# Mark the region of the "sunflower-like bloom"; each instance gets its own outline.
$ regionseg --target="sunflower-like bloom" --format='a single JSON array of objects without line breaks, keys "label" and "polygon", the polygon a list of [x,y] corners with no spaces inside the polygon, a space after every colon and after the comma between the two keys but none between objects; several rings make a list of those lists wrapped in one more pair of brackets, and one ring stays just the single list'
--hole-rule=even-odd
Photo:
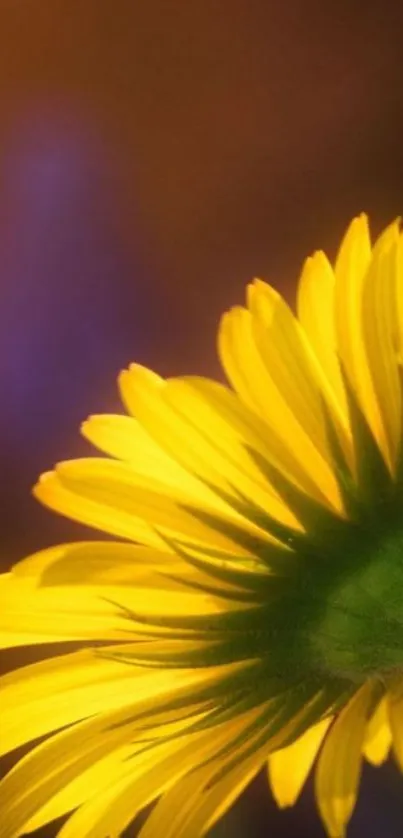
[{"label": "sunflower-like bloom", "polygon": [[297,318],[275,290],[260,280],[248,287],[247,306],[234,308],[223,317],[219,332],[219,351],[231,388],[197,376],[165,380],[136,364],[120,375],[120,388],[129,415],[92,416],[83,426],[83,435],[108,456],[62,463],[42,477],[34,493],[46,506],[119,539],[58,546],[29,557],[2,578],[3,613],[1,619],[4,646],[79,641],[82,647],[18,669],[2,678],[3,752],[42,737],[3,780],[0,788],[1,835],[11,838],[71,812],[58,834],[64,838],[105,838],[119,835],[143,807],[159,798],[140,833],[141,838],[196,838],[205,834],[264,765],[279,806],[293,805],[314,763],[316,801],[329,837],[341,838],[355,806],[363,759],[380,765],[391,751],[403,771],[403,448],[402,444],[403,240],[396,222],[371,246],[365,215],[352,221],[333,268],[322,251],[306,261],[299,286]]}]

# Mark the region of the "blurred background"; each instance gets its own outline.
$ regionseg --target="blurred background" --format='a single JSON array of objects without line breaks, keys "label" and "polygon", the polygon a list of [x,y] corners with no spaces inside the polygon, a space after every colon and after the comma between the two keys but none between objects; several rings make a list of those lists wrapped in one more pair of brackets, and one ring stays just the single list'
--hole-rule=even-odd
[{"label": "blurred background", "polygon": [[[244,286],[255,274],[268,279],[292,301],[302,260],[313,250],[323,246],[332,256],[351,216],[365,209],[370,215],[374,233],[403,210],[403,5],[399,2],[343,2],[247,0],[175,0],[118,0],[0,0],[0,221],[1,557],[3,568],[41,546],[88,535],[83,529],[45,511],[30,498],[30,488],[40,472],[87,449],[78,437],[78,425],[87,414],[120,409],[114,381],[119,370],[134,359],[167,374],[196,373],[220,377],[215,347],[217,321],[223,309],[243,301]],[[217,838],[260,838],[272,836],[323,838],[309,786],[295,810],[278,813],[267,791],[264,776],[259,778],[214,833]],[[365,772],[363,792],[351,825],[350,838],[402,835],[403,812],[398,772],[390,765],[381,770]],[[55,835],[54,827],[37,835]]]}]

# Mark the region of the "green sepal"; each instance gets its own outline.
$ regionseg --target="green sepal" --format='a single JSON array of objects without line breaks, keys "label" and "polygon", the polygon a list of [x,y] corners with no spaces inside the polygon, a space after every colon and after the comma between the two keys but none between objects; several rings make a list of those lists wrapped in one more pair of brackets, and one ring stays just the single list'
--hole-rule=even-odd
[{"label": "green sepal", "polygon": [[[171,538],[160,534],[167,545],[184,561],[203,573],[226,583],[237,589],[229,592],[234,599],[239,598],[254,602],[255,597],[259,600],[264,600],[271,590],[278,588],[279,577],[268,572],[239,570],[228,565],[234,559],[226,554],[217,555],[210,551],[210,555],[217,560],[214,562],[195,556],[188,551],[193,550],[204,553],[204,549],[190,543]],[[217,595],[223,596],[223,588],[216,588]],[[193,585],[193,582],[181,580],[186,585]],[[238,598],[238,591],[242,596]],[[221,562],[220,566],[217,561]]]},{"label": "green sepal", "polygon": [[[299,547],[304,541],[304,534],[276,520],[240,491],[234,487],[231,493],[213,486],[208,481],[202,481],[210,488],[223,500],[248,521],[277,539],[281,543],[277,545],[251,533],[231,522],[224,521],[221,516],[201,510],[197,510],[184,504],[179,504],[183,509],[214,530],[227,536],[241,547],[249,552],[276,573],[285,574],[293,558],[293,550]],[[290,549],[284,550],[284,546]]]},{"label": "green sepal", "polygon": [[244,761],[288,725],[295,713],[300,711],[304,705],[305,697],[296,699],[293,689],[287,693],[283,693],[270,700],[267,705],[262,707],[262,712],[245,727],[234,739],[231,743],[230,750],[227,745],[223,747],[204,763],[207,764],[226,756],[229,752],[234,754],[214,775],[208,783],[208,787],[212,787],[216,783],[223,779],[226,775]]},{"label": "green sepal", "polygon": [[255,601],[261,602],[262,597],[250,592],[237,591],[197,581],[188,579],[185,580],[178,575],[169,573],[159,572],[158,576],[174,582],[178,582],[188,589],[210,595],[216,598],[220,598],[225,600],[240,602],[247,602],[252,603]]},{"label": "green sepal", "polygon": [[[278,663],[279,653],[270,655],[270,639],[273,634],[269,623],[267,630],[256,630],[241,632],[228,638],[223,633],[218,641],[214,641],[206,631],[204,638],[204,645],[195,649],[186,647],[186,641],[178,641],[178,651],[166,652],[160,651],[153,642],[149,643],[149,650],[138,651],[134,647],[129,653],[124,650],[108,653],[108,657],[121,662],[140,666],[173,669],[183,669],[205,668],[230,664],[250,660],[265,661],[265,676],[272,676],[272,669],[278,669]],[[284,663],[284,677],[288,676],[290,668],[287,659]],[[188,642],[193,642],[194,637],[187,637]],[[287,635],[282,641],[287,640]]]},{"label": "green sepal", "polygon": [[[183,710],[189,711],[190,706],[197,707],[203,703],[207,704],[212,701],[218,702],[222,698],[235,693],[247,683],[251,684],[250,677],[257,668],[255,663],[251,662],[241,666],[229,667],[230,673],[223,673],[222,677],[215,679],[210,683],[201,686],[191,685],[184,686],[174,698],[168,699],[156,704],[154,707],[136,712],[129,716],[122,722],[116,722],[106,728],[107,730],[147,719],[154,719],[155,723],[145,726],[149,729],[160,724],[165,724],[165,720],[155,721],[155,717],[162,716],[166,713]],[[181,719],[179,715],[177,720]]]},{"label": "green sepal", "polygon": [[299,489],[265,459],[257,454],[255,460],[262,473],[275,489],[305,529],[305,534],[301,544],[298,548],[298,552],[302,555],[312,555],[316,552],[321,558],[327,554],[332,558],[338,556],[345,543],[346,537],[351,537],[352,524]]},{"label": "green sepal", "polygon": [[[256,667],[255,677],[260,679],[252,691],[249,681],[245,681],[245,685],[234,692],[223,696],[220,702],[212,701],[206,706],[206,713],[189,724],[185,731],[178,731],[164,737],[164,741],[171,741],[191,734],[203,732],[231,721],[259,705],[259,703],[266,702],[279,696],[279,690],[284,691],[284,686],[280,680],[275,678],[263,680],[264,686],[262,684],[262,678],[258,676],[262,668]],[[181,720],[197,715],[194,713],[181,716]],[[199,769],[200,765],[195,766],[195,770]],[[207,759],[206,764],[211,760]],[[211,758],[215,759],[216,755]]]},{"label": "green sepal", "polygon": [[[231,750],[239,749],[237,754],[216,772],[208,784],[208,789],[212,787],[259,749],[266,744],[270,753],[270,740],[278,737],[284,728],[284,736],[280,744],[276,740],[276,749],[292,743],[310,727],[330,712],[333,703],[332,696],[340,698],[340,685],[335,686],[332,691],[330,686],[324,689],[318,689],[318,684],[305,681],[290,689],[288,696],[281,696],[272,706],[279,710],[272,715],[267,710],[258,720],[259,724],[253,726],[258,734],[253,738],[253,730],[248,730],[246,736],[240,737],[232,743]],[[285,732],[294,717],[296,722],[289,733]],[[226,750],[222,749],[217,756],[224,756]],[[241,747],[245,742],[249,743],[246,748]]]},{"label": "green sepal", "polygon": [[128,654],[117,652],[108,656],[117,661],[147,668],[182,669],[194,669],[205,668],[239,662],[252,659],[258,657],[258,653],[253,654],[246,645],[228,641],[215,644],[208,643],[206,637],[206,645],[200,649],[190,649],[182,648],[176,652],[166,653],[150,648],[149,652],[145,651],[139,652],[134,651]]},{"label": "green sepal", "polygon": [[[187,551],[185,546],[178,547],[182,551],[180,555],[190,564],[207,575],[229,584],[253,595],[257,595],[261,594],[262,598],[276,588],[281,577],[267,572],[262,573],[254,570],[238,570],[227,565],[232,561],[232,557],[226,557],[225,561],[221,559],[221,565],[208,559],[207,561],[195,556]],[[193,545],[189,544],[189,548],[193,550]]]},{"label": "green sepal", "polygon": [[218,770],[208,784],[208,788],[212,787],[218,780],[223,778],[227,772],[231,770],[238,764],[244,761],[245,746],[247,742],[252,742],[251,749],[252,753],[255,749],[256,736],[261,735],[262,729],[266,731],[269,723],[274,724],[274,720],[280,715],[283,704],[283,695],[278,695],[262,705],[261,712],[246,725],[241,732],[236,735],[229,745],[227,744],[218,749],[214,754],[195,767],[195,769],[202,768],[214,762],[218,759],[224,758],[234,751],[238,752],[235,757]]},{"label": "green sepal", "polygon": [[196,630],[234,632],[262,630],[262,619],[268,608],[261,605],[245,609],[209,614],[179,616],[171,615],[158,615],[152,616],[139,613],[108,598],[102,596],[102,600],[124,611],[126,615],[134,621],[143,624],[165,628]]},{"label": "green sepal", "polygon": [[265,539],[254,536],[241,528],[238,537],[233,528],[220,518],[203,511],[195,515],[201,520],[231,538],[237,538],[237,543],[244,548],[249,550],[251,554],[260,560],[273,574],[286,576],[292,571],[295,565],[295,557],[294,553],[302,547],[305,541],[305,534],[283,524],[270,516],[267,512],[237,490],[237,495],[228,495],[220,490],[220,497],[229,502],[229,497],[235,511],[251,523],[277,540],[280,544],[271,543]]}]

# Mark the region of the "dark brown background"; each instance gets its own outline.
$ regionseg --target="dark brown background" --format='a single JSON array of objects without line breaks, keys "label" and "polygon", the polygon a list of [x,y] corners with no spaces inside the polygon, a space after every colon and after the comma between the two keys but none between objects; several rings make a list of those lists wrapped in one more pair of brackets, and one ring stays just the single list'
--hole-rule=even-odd
[{"label": "dark brown background", "polygon": [[[3,567],[40,546],[81,534],[80,528],[45,511],[32,501],[28,490],[40,471],[85,449],[75,430],[87,413],[117,408],[114,381],[118,370],[134,358],[167,374],[190,372],[220,375],[215,352],[216,326],[221,310],[242,300],[244,284],[255,274],[268,278],[291,299],[303,257],[322,245],[332,254],[350,216],[364,209],[370,213],[374,232],[403,210],[402,5],[398,2],[271,2],[267,0],[235,0],[178,2],[118,0],[0,0],[0,249],[1,523]],[[277,814],[260,779],[219,830],[220,836],[321,836],[309,789],[294,812]],[[349,836],[401,836],[403,818],[397,773],[390,768],[366,774],[363,793]]]}]

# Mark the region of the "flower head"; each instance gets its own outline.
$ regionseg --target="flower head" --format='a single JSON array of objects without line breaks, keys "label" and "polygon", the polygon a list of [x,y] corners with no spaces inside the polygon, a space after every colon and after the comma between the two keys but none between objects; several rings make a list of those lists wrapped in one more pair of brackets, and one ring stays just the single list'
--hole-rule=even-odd
[{"label": "flower head", "polygon": [[403,771],[403,449],[402,445],[403,237],[393,223],[371,248],[365,215],[352,221],[333,268],[322,251],[306,261],[299,286],[297,318],[274,289],[259,280],[248,287],[247,306],[234,308],[223,317],[219,332],[219,351],[231,388],[194,376],[166,380],[135,364],[119,378],[128,416],[94,416],[83,424],[83,434],[107,456],[63,463],[40,480],[34,494],[49,507],[119,539],[53,547],[25,560],[1,579],[5,606],[1,620],[3,645],[79,641],[85,646],[3,676],[4,751],[48,735],[19,762],[0,785],[5,838],[28,832],[63,814],[72,813],[59,833],[64,838],[100,838],[120,834],[143,807],[160,798],[140,832],[141,838],[195,838],[206,833],[264,764],[279,805],[293,805],[316,759],[315,785],[318,807],[329,837],[341,838],[354,808],[363,758],[380,765],[391,751]]}]

